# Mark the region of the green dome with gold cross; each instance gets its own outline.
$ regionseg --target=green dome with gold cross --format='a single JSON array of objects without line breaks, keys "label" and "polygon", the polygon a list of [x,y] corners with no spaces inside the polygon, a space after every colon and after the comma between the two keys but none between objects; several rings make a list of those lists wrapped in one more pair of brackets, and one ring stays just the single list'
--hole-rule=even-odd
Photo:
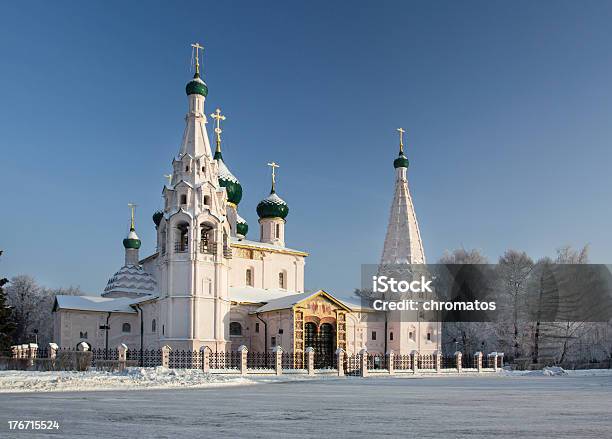
[{"label": "green dome with gold cross", "polygon": [[408,168],[409,164],[409,161],[404,152],[403,135],[406,131],[402,128],[398,128],[400,144],[399,154],[397,158],[395,159],[393,164],[395,169],[400,168]]}]

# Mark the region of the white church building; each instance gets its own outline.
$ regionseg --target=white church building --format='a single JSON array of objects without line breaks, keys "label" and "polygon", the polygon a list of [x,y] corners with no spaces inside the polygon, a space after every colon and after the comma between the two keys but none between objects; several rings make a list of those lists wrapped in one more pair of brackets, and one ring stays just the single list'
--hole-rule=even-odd
[{"label": "white church building", "polygon": [[[200,76],[198,46],[196,45],[196,69],[194,77],[186,84],[187,104],[186,124],[178,153],[172,158],[172,173],[162,191],[165,207],[153,216],[157,234],[156,252],[143,259],[139,257],[140,240],[135,230],[133,209],[130,231],[124,241],[125,263],[110,279],[100,296],[57,296],[54,306],[54,341],[62,347],[74,348],[79,342],[86,342],[93,348],[113,348],[122,343],[133,349],[156,349],[168,344],[174,350],[197,350],[206,345],[214,352],[231,351],[244,344],[251,352],[267,352],[280,345],[285,352],[303,353],[310,345],[320,354],[331,355],[339,347],[353,354],[364,348],[371,352],[383,353],[390,350],[403,354],[416,350],[425,355],[440,349],[441,324],[415,320],[405,322],[365,305],[358,297],[349,299],[338,297],[331,291],[304,291],[306,251],[286,247],[288,205],[277,193],[275,177],[276,164],[272,162],[272,186],[269,194],[257,206],[259,225],[257,239],[247,239],[248,225],[237,212],[242,196],[242,186],[223,160],[221,149],[221,122],[225,118],[218,109],[209,116],[213,119],[215,150],[213,154],[207,130],[207,114],[205,109],[208,87]],[[400,133],[400,152],[395,161],[395,189],[381,263],[423,264],[426,260],[407,180],[408,160],[405,155]]]}]

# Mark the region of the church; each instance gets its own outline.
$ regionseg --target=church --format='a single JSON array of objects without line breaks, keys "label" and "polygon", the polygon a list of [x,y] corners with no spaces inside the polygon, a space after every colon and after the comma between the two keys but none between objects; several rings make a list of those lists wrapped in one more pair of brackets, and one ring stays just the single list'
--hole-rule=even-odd
[{"label": "church", "polygon": [[[239,180],[230,170],[222,155],[221,123],[225,118],[219,108],[210,115],[214,128],[214,154],[207,131],[208,117],[205,109],[208,87],[201,77],[199,62],[201,45],[195,43],[195,76],[186,84],[187,106],[184,131],[178,152],[172,159],[172,172],[162,190],[164,207],[152,216],[157,235],[156,252],[141,259],[139,253],[141,242],[136,232],[133,204],[130,231],[123,241],[125,263],[111,278],[100,296],[57,296],[54,305],[54,340],[60,347],[73,348],[83,341],[93,348],[114,348],[123,342],[131,349],[158,349],[166,344],[175,350],[199,350],[205,346],[214,352],[233,351],[243,344],[251,352],[268,352],[278,346],[284,351],[303,355],[306,348],[313,347],[317,353],[330,358],[339,347],[353,354],[365,348],[370,352],[383,353],[390,351],[407,354],[415,350],[425,355],[440,350],[441,324],[422,321],[418,316],[410,320],[391,318],[387,313],[375,310],[358,297],[346,298],[325,290],[306,291],[304,285],[307,251],[287,247],[289,207],[276,180],[277,163],[268,163],[272,171],[270,193],[257,204],[258,238],[248,239],[249,227],[238,211],[244,191]],[[381,264],[424,264],[425,256],[407,178],[408,163],[400,130],[400,151],[394,162],[395,188]]]}]

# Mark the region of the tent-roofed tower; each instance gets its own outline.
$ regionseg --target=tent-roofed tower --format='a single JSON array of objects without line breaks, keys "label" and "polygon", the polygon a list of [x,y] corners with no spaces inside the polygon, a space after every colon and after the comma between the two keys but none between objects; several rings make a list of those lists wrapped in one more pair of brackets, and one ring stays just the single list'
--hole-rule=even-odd
[{"label": "tent-roofed tower", "polygon": [[400,141],[399,156],[393,161],[396,174],[394,197],[391,206],[387,231],[380,265],[399,264],[422,264],[426,262],[417,219],[407,180],[407,173],[409,162],[404,153],[403,136],[404,130],[399,127]]}]

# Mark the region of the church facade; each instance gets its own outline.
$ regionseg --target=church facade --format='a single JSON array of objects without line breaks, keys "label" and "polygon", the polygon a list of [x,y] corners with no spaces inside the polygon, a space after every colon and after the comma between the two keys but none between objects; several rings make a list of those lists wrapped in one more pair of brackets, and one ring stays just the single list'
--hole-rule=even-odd
[{"label": "church facade", "polygon": [[[186,85],[187,105],[186,124],[178,153],[172,160],[172,172],[162,190],[164,208],[153,215],[157,239],[156,252],[142,259],[138,256],[141,243],[135,228],[133,207],[130,231],[124,241],[125,263],[110,279],[100,296],[57,296],[54,306],[54,340],[62,347],[72,348],[82,341],[94,348],[113,348],[122,343],[133,349],[152,349],[167,345],[176,350],[198,350],[206,346],[216,352],[236,350],[241,344],[254,352],[267,352],[280,345],[284,351],[303,354],[307,347],[313,346],[317,353],[331,356],[339,347],[352,354],[361,350],[383,353],[392,350],[403,355],[415,350],[427,354],[440,349],[441,328],[439,323],[421,322],[418,316],[407,322],[371,308],[358,297],[344,298],[325,290],[305,291],[304,283],[307,252],[285,246],[286,228],[289,206],[277,193],[276,164],[272,161],[272,182],[270,192],[257,206],[259,236],[257,240],[246,239],[250,228],[237,212],[242,196],[242,186],[224,161],[221,149],[221,123],[225,118],[218,109],[210,115],[214,124],[214,154],[207,131],[208,118],[205,109],[208,87],[200,76],[198,48],[196,44],[196,74]],[[381,264],[421,264],[426,260],[407,180],[408,160],[405,156],[400,134],[400,154],[394,162],[396,176],[395,190]]]}]

